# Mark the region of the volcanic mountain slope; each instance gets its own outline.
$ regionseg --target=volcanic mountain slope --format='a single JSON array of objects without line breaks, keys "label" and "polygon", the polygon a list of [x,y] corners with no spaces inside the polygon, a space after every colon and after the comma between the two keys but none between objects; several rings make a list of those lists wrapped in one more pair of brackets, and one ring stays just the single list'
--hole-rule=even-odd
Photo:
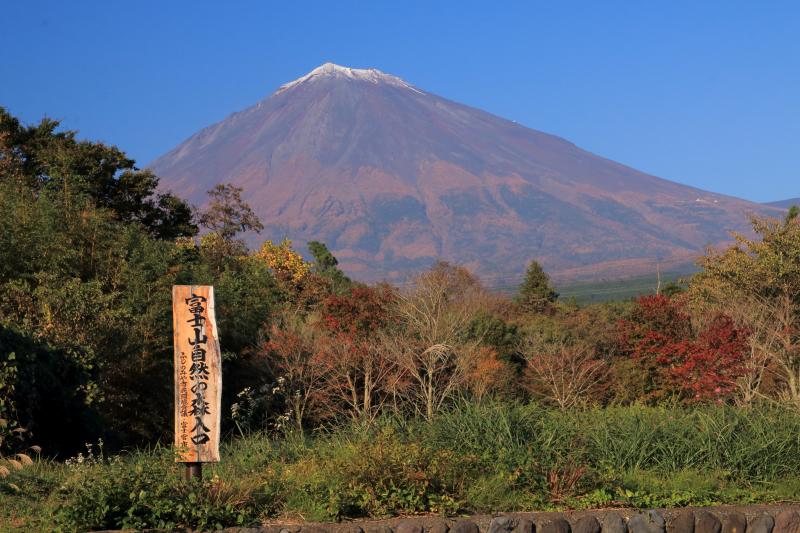
[{"label": "volcanic mountain slope", "polygon": [[786,208],[787,209],[795,205],[800,205],[800,197],[796,198],[792,198],[784,200],[770,202],[766,202],[765,205],[782,208]]},{"label": "volcanic mountain slope", "polygon": [[489,279],[522,274],[529,260],[537,259],[559,279],[616,276],[653,270],[656,261],[664,265],[687,263],[707,245],[729,240],[729,230],[747,231],[749,212],[780,214],[780,210],[670,182],[589,153],[567,141],[429,93],[377,70],[350,69],[328,63],[279,89],[268,98],[198,132],[150,165],[165,186],[201,206],[214,183],[229,182],[245,188],[246,198],[266,227],[264,238],[289,237],[301,246],[310,239],[326,242],[347,272],[362,280],[401,277],[440,258],[463,264]]}]

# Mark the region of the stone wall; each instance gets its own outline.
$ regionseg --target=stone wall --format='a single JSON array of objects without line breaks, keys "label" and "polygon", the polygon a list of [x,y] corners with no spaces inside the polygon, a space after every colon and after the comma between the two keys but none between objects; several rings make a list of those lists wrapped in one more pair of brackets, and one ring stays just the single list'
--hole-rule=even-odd
[{"label": "stone wall", "polygon": [[532,513],[509,513],[446,519],[432,516],[399,518],[377,521],[357,521],[338,523],[278,523],[257,527],[224,529],[221,533],[800,533],[800,504],[725,506],[702,508],[662,509],[652,510],[616,509],[578,511],[559,513],[552,512]]},{"label": "stone wall", "polygon": [[694,508],[650,510],[637,510],[625,509],[580,511],[561,513],[510,513],[491,516],[478,516],[456,519],[445,519],[434,517],[398,518],[380,521],[357,521],[334,524],[307,523],[301,524],[277,524],[256,528],[228,528],[224,533],[800,533],[800,505],[781,505],[727,506],[704,508]]}]

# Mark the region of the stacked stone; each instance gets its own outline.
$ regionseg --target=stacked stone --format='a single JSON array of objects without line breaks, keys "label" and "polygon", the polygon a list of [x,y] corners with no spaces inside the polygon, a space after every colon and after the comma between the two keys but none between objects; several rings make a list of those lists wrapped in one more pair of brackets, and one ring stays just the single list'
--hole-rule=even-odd
[{"label": "stacked stone", "polygon": [[380,523],[315,524],[256,528],[227,528],[224,533],[800,533],[800,506],[772,510],[756,509],[752,512],[746,509],[748,516],[736,510],[720,509],[715,511],[703,509],[686,509],[665,511],[647,510],[625,515],[612,511],[586,511],[570,522],[565,514],[556,513],[500,515],[492,518],[478,517],[471,519],[448,520],[425,517],[394,520]]}]

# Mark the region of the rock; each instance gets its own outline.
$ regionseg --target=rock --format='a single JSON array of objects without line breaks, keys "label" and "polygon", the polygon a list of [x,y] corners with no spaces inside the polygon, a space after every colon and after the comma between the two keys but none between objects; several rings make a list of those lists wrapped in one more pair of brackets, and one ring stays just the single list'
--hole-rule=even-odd
[{"label": "rock", "polygon": [[282,526],[272,524],[274,525],[267,525],[260,528],[260,533],[280,533],[280,532],[283,528]]},{"label": "rock", "polygon": [[753,518],[748,526],[747,533],[772,533],[775,523],[773,517],[767,514],[763,514]]},{"label": "rock", "polygon": [[665,533],[665,523],[664,519],[660,514],[653,510],[648,510],[648,511],[634,515],[628,522],[627,526],[630,533]]},{"label": "rock", "polygon": [[666,529],[667,533],[695,533],[695,516],[691,509],[684,509],[677,512],[667,525]]},{"label": "rock", "polygon": [[572,529],[572,533],[600,533],[601,529],[601,525],[599,521],[593,516],[584,516],[576,521]]},{"label": "rock", "polygon": [[280,533],[299,533],[302,526],[298,525],[291,525],[289,526],[283,526],[280,531]]},{"label": "rock", "polygon": [[449,528],[447,523],[443,520],[438,520],[433,522],[425,528],[425,533],[448,533]]},{"label": "rock", "polygon": [[499,516],[492,519],[488,528],[487,533],[502,533],[511,532],[515,528],[517,524],[517,520],[512,517],[508,516]]},{"label": "rock", "polygon": [[392,528],[385,524],[372,524],[367,526],[365,530],[365,533],[393,533]]},{"label": "rock", "polygon": [[469,520],[460,520],[451,525],[450,529],[450,533],[479,533],[479,529],[477,525],[473,522]]},{"label": "rock", "polygon": [[747,520],[745,516],[739,512],[733,511],[723,517],[721,527],[721,533],[745,533],[747,526]]},{"label": "rock", "polygon": [[303,526],[301,529],[300,533],[327,533],[327,532],[324,527],[316,525],[311,525],[307,526]]},{"label": "rock", "polygon": [[535,533],[535,527],[534,523],[530,520],[523,518],[519,518],[516,525],[512,531],[514,533]]},{"label": "rock", "polygon": [[781,512],[775,517],[773,533],[800,533],[800,516],[797,511],[791,510],[786,510]]},{"label": "rock", "polygon": [[704,510],[700,510],[695,513],[695,533],[721,533],[721,524],[718,518],[709,512]]},{"label": "rock", "polygon": [[345,526],[344,530],[337,528],[336,529],[329,527],[325,524],[318,525],[303,525],[298,533],[331,533],[332,530],[337,532],[349,530],[349,526]]},{"label": "rock", "polygon": [[543,525],[539,529],[539,533],[571,533],[571,528],[569,523],[563,518],[555,518],[555,519]]},{"label": "rock", "polygon": [[423,528],[421,524],[417,520],[405,520],[400,522],[396,525],[394,529],[395,533],[423,533]]},{"label": "rock", "polygon": [[392,528],[385,524],[367,524],[364,530],[367,533],[393,533]]},{"label": "rock", "polygon": [[627,527],[625,522],[619,514],[614,512],[609,512],[602,516],[600,520],[601,521],[602,533],[627,533]]},{"label": "rock", "polygon": [[490,523],[487,533],[507,533],[511,532],[516,533],[533,533],[535,528],[533,522],[524,518],[517,518],[509,516],[497,516]]}]

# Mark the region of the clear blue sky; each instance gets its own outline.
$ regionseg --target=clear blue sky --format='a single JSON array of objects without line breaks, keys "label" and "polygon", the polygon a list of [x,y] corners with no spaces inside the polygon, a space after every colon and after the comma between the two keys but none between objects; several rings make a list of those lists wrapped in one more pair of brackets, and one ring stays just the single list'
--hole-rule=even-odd
[{"label": "clear blue sky", "polygon": [[374,67],[399,76],[427,90],[565,138],[593,152],[665,178],[715,191],[762,201],[800,196],[800,2],[715,1],[455,2],[306,2],[50,1],[21,0],[4,4],[0,48],[0,104],[29,123],[50,115],[89,138],[117,144],[144,165],[198,129],[251,104],[326,61],[354,67]]}]

